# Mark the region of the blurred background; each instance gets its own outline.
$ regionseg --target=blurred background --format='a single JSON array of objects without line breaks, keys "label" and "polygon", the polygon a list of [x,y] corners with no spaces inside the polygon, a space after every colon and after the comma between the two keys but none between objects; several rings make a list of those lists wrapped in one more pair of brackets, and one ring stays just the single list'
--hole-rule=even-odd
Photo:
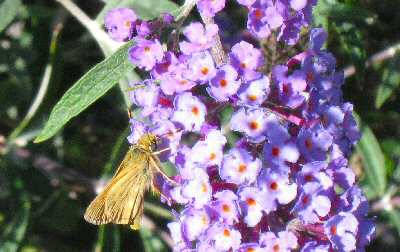
[{"label": "blurred background", "polygon": [[[32,142],[43,127],[53,107],[62,96],[81,76],[111,53],[88,25],[82,25],[57,0],[0,0],[0,251],[25,251],[170,251],[171,239],[165,226],[173,216],[160,204],[157,196],[148,193],[146,200],[144,227],[140,232],[133,232],[126,227],[107,225],[99,228],[84,222],[83,212],[99,187],[110,177],[127,149],[128,120],[124,95],[118,85],[72,120],[51,139],[37,144]],[[363,136],[350,160],[359,182],[370,201],[371,211],[370,215],[376,217],[377,237],[368,250],[400,251],[400,31],[400,0],[319,0],[318,6],[314,9],[315,25],[324,27],[329,33],[328,49],[337,57],[338,69],[345,70],[346,82],[344,89],[345,100],[353,102]],[[175,10],[183,1],[157,0],[81,0],[74,3],[101,26],[104,10],[117,6],[131,6],[142,18],[153,18],[161,12]],[[217,20],[226,30],[225,35],[229,36],[232,31],[241,33],[247,12],[233,1],[229,1],[227,12],[238,17],[229,21],[227,13],[222,13]],[[305,45],[291,48],[282,53],[294,55],[303,49]]]}]

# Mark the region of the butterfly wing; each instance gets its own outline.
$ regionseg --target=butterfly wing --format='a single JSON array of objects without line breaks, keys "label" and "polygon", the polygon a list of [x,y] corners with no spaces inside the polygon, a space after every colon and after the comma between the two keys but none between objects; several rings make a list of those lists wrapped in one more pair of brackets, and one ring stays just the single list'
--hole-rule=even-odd
[{"label": "butterfly wing", "polygon": [[105,188],[91,203],[87,209],[84,216],[85,220],[96,225],[111,223],[126,224],[134,223],[134,221],[141,213],[143,206],[143,199],[144,193],[151,181],[148,180],[148,162],[149,156],[134,148],[133,148],[128,151],[120,165],[116,173]]},{"label": "butterfly wing", "polygon": [[146,154],[140,165],[143,167],[136,167],[130,170],[125,177],[127,177],[116,185],[122,189],[116,188],[110,191],[107,197],[106,204],[106,211],[112,223],[133,225],[138,227],[143,210],[144,196],[145,191],[149,188],[152,180],[152,175],[149,169],[149,156]]}]

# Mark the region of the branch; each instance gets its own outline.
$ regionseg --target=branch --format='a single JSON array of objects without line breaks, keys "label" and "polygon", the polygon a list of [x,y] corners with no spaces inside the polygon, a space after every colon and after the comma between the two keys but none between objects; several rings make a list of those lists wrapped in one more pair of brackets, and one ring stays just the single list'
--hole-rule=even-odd
[{"label": "branch", "polygon": [[[390,47],[373,55],[366,61],[365,66],[366,68],[371,66],[374,64],[382,62],[388,59],[393,58],[396,54],[396,53],[400,51],[400,43],[397,43]],[[354,65],[352,65],[347,67],[343,70],[345,78],[349,78],[350,77],[356,73],[356,69]]]},{"label": "branch", "polygon": [[[217,66],[219,66],[225,63],[227,59],[227,57],[224,51],[221,41],[220,37],[217,33],[214,38],[215,41],[214,44],[211,49],[211,53],[215,62],[216,62]],[[215,24],[214,19],[211,17],[207,17],[203,15],[201,15],[201,17],[203,21],[206,25]]]},{"label": "branch", "polygon": [[118,43],[109,38],[106,32],[103,30],[101,28],[97,22],[89,18],[75,3],[70,0],[54,0],[58,2],[72,15],[88,30],[98,43],[105,55],[109,55],[117,50],[123,43]]}]

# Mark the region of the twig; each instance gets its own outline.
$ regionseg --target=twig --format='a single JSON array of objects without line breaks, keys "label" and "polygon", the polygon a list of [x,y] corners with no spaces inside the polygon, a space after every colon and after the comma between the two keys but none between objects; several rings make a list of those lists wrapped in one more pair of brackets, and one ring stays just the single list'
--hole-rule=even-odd
[{"label": "twig", "polygon": [[166,232],[157,228],[157,225],[149,218],[145,215],[144,215],[142,219],[143,226],[144,226],[150,230],[150,231],[154,232],[160,236],[167,245],[171,248],[173,247],[174,243],[170,235]]},{"label": "twig", "polygon": [[[388,59],[393,58],[396,54],[396,53],[400,51],[400,43],[397,43],[392,46],[388,47],[388,48],[373,55],[366,61],[365,66],[365,67],[369,67],[373,65],[374,64],[379,63]],[[353,65],[347,67],[343,70],[345,78],[346,78],[350,77],[356,73],[356,67]]]},{"label": "twig", "polygon": [[181,12],[179,14],[176,18],[176,19],[178,22],[182,22],[188,17],[190,13],[197,3],[198,0],[185,0],[185,2],[183,6],[177,10]]},{"label": "twig", "polygon": [[[215,62],[216,62],[217,66],[219,66],[225,63],[227,59],[227,57],[224,51],[219,34],[216,34],[214,38],[214,43],[211,49],[211,53]],[[206,25],[215,24],[214,19],[211,17],[206,17],[208,16],[201,15],[201,17],[203,21]]]},{"label": "twig", "polygon": [[89,18],[75,3],[70,0],[54,0],[61,4],[69,12],[89,31],[96,40],[103,51],[105,55],[109,55],[117,50],[123,43],[118,43],[109,38],[107,34],[101,29],[97,22]]},{"label": "twig", "polygon": [[28,111],[23,119],[17,127],[11,133],[8,138],[8,144],[14,144],[14,140],[17,138],[30,122],[38,110],[43,101],[48,89],[50,82],[51,75],[53,70],[54,58],[57,48],[57,44],[58,38],[60,33],[63,28],[63,22],[64,22],[63,18],[59,18],[54,26],[51,40],[50,44],[49,61],[46,66],[44,72],[43,77],[40,83],[39,89]]}]

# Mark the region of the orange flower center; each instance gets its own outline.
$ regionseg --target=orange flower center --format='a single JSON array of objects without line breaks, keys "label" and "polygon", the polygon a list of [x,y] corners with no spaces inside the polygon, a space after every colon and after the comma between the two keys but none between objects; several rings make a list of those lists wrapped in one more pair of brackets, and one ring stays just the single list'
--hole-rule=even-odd
[{"label": "orange flower center", "polygon": [[127,19],[124,23],[124,26],[129,29],[131,26],[131,22],[128,20]]},{"label": "orange flower center", "polygon": [[238,171],[241,173],[245,172],[247,169],[247,165],[245,164],[240,164],[239,167]]},{"label": "orange flower center", "polygon": [[278,189],[278,183],[274,182],[273,181],[270,185],[270,189],[275,191],[276,190]]},{"label": "orange flower center", "polygon": [[226,87],[228,83],[226,79],[221,79],[219,82],[221,87]]},{"label": "orange flower center", "polygon": [[263,13],[262,10],[258,9],[257,8],[254,12],[256,19],[261,19],[263,17]]},{"label": "orange flower center", "polygon": [[147,52],[151,51],[150,50],[150,47],[146,46],[145,48],[144,46],[144,51]]},{"label": "orange flower center", "polygon": [[259,124],[255,121],[251,121],[249,124],[250,129],[255,130],[257,130],[259,128]]},{"label": "orange flower center", "polygon": [[225,204],[223,204],[222,209],[224,212],[230,212],[230,208],[229,205]]},{"label": "orange flower center", "polygon": [[207,67],[203,67],[201,70],[201,72],[203,75],[207,75],[209,73],[209,69]]},{"label": "orange flower center", "polygon": [[207,186],[204,182],[201,187],[201,191],[204,193],[206,193],[208,190]]},{"label": "orange flower center", "polygon": [[229,237],[230,235],[230,231],[228,229],[224,229],[223,234],[224,236]]},{"label": "orange flower center", "polygon": [[312,176],[314,175],[308,174],[306,175],[305,176],[305,181],[310,182],[312,181],[314,177]]},{"label": "orange flower center", "polygon": [[248,198],[246,201],[247,205],[252,206],[256,205],[256,201],[252,198]]},{"label": "orange flower center", "polygon": [[332,235],[336,235],[337,233],[337,226],[332,226],[330,229],[330,231]]},{"label": "orange flower center", "polygon": [[199,108],[195,106],[191,108],[193,109],[191,110],[193,114],[197,116],[198,114],[199,116]]},{"label": "orange flower center", "polygon": [[272,155],[276,157],[280,155],[280,149],[277,147],[273,147],[271,151]]},{"label": "orange flower center", "polygon": [[255,95],[248,95],[247,98],[248,100],[253,101],[253,102],[257,100],[257,96]]},{"label": "orange flower center", "polygon": [[280,251],[280,247],[279,244],[275,244],[273,247],[273,251],[277,252]]},{"label": "orange flower center", "polygon": [[211,153],[209,158],[210,160],[214,160],[216,158],[216,154],[214,152],[212,153]]},{"label": "orange flower center", "polygon": [[309,197],[308,196],[304,196],[302,199],[302,203],[304,204],[308,204],[309,200]]},{"label": "orange flower center", "polygon": [[312,141],[309,139],[308,138],[305,142],[305,144],[306,148],[310,150],[313,146]]}]

